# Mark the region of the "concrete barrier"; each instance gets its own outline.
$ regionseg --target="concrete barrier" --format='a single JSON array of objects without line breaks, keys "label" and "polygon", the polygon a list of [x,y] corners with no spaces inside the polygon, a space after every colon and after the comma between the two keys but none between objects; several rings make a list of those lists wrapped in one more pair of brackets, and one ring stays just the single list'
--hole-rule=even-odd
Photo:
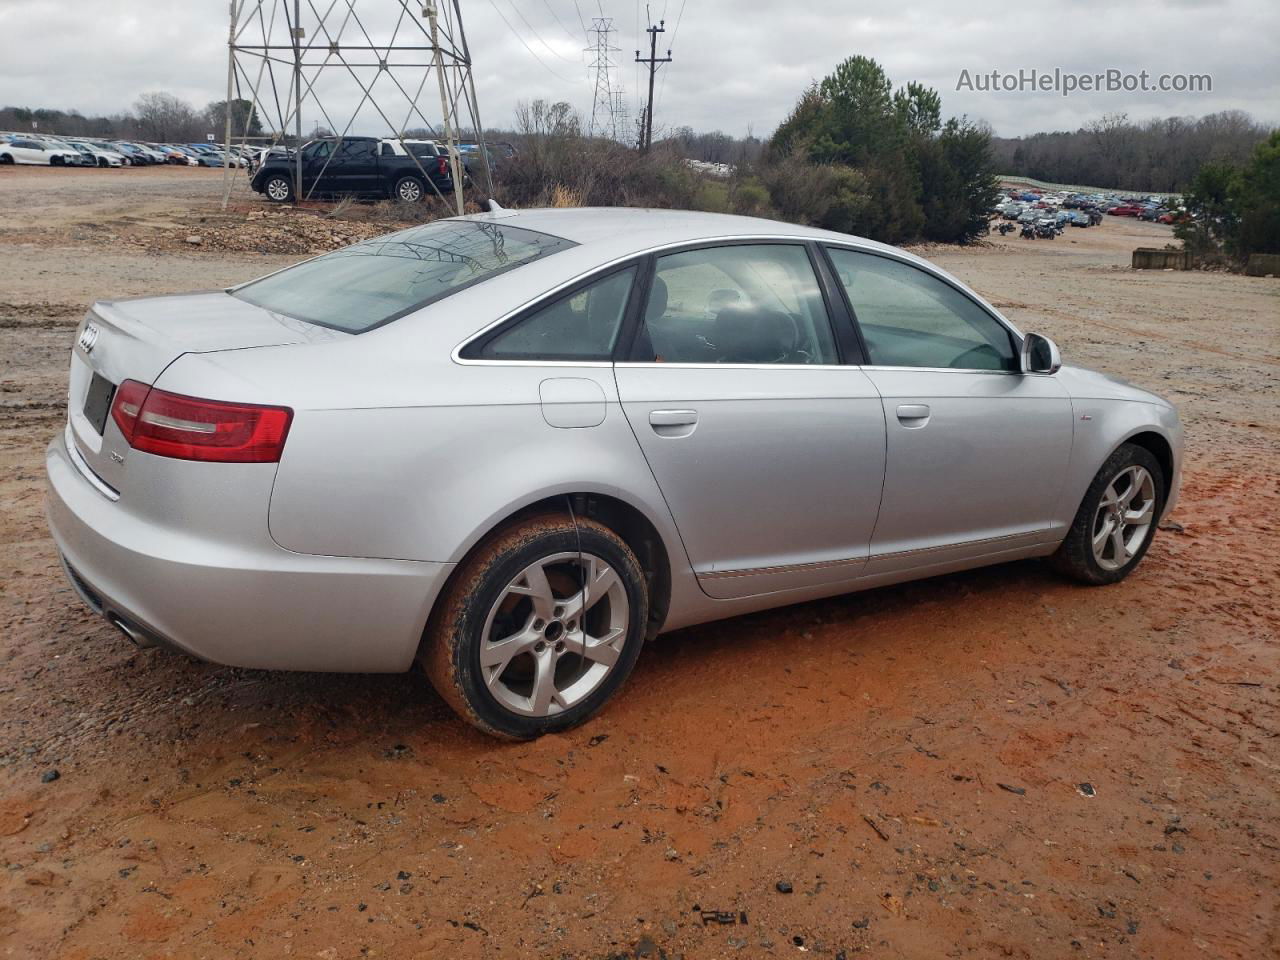
[{"label": "concrete barrier", "polygon": [[1158,248],[1138,248],[1133,251],[1132,258],[1132,269],[1165,269],[1184,270],[1191,269],[1193,265],[1191,253],[1185,250]]}]

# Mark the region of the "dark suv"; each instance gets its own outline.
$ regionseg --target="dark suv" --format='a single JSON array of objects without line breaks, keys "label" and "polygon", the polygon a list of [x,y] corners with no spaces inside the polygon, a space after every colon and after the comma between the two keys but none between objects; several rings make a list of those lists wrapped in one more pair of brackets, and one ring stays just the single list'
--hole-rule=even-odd
[{"label": "dark suv", "polygon": [[[302,148],[302,194],[304,199],[337,196],[398,199],[409,203],[437,194],[447,195],[454,189],[447,156],[434,142],[362,137],[313,139]],[[292,202],[295,198],[295,162],[293,158],[271,155],[255,173],[251,182],[254,190],[277,202]]]}]

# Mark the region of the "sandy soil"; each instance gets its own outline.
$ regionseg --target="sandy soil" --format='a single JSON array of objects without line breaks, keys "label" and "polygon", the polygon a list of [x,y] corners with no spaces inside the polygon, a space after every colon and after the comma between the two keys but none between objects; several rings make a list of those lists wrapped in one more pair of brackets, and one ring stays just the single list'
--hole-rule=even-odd
[{"label": "sandy soil", "polygon": [[668,635],[651,645],[618,701],[581,730],[526,745],[496,744],[461,725],[419,676],[274,675],[194,663],[169,652],[136,650],[84,609],[62,579],[42,518],[42,449],[61,422],[69,336],[90,298],[210,287],[255,275],[287,257],[146,248],[145,236],[211,217],[220,175],[199,170],[35,171],[3,169],[0,180],[0,764],[0,954],[7,957],[402,957],[817,956],[1255,958],[1280,952],[1280,602],[1280,403],[1280,282],[1206,273],[1134,273],[1126,267],[1133,246],[1167,241],[1166,227],[1116,220],[1051,241],[998,240],[980,249],[927,251],[1026,326],[1054,336],[1068,359],[1120,374],[1177,400],[1189,428],[1184,501],[1137,573],[1117,587],[1090,590],[1061,582],[1038,563],[1016,564],[761,614]]}]

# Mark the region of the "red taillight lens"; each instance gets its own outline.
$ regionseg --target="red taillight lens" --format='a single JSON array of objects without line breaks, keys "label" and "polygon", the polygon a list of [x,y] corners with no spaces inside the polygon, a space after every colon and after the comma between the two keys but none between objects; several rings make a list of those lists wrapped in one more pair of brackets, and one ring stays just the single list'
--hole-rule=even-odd
[{"label": "red taillight lens", "polygon": [[438,157],[438,171],[441,176],[447,176],[449,172],[448,160],[444,157]]},{"label": "red taillight lens", "polygon": [[150,389],[148,385],[132,380],[126,380],[120,384],[115,393],[112,405],[111,416],[126,439],[130,438],[144,402]]},{"label": "red taillight lens", "polygon": [[132,448],[165,457],[209,462],[256,463],[279,462],[292,417],[292,410],[284,407],[236,404],[184,396],[153,388],[128,379],[117,388],[111,415]]}]

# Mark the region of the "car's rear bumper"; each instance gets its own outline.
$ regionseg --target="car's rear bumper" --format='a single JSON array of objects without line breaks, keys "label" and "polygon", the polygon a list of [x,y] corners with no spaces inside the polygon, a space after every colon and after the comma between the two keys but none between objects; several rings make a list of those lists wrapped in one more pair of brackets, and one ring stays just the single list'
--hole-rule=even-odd
[{"label": "car's rear bumper", "polygon": [[164,643],[208,661],[251,668],[354,672],[396,672],[411,666],[430,607],[451,569],[451,564],[306,555],[289,552],[269,542],[230,545],[142,518],[96,488],[68,452],[64,433],[50,443],[46,453],[48,522],[73,586],[91,607],[141,643]]}]

